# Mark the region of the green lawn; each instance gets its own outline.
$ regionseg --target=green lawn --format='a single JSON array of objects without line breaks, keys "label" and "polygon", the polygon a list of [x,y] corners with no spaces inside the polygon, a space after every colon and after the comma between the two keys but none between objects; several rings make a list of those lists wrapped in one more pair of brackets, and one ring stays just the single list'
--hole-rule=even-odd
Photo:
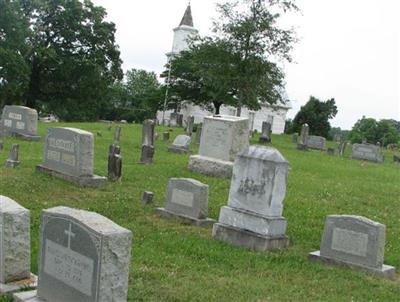
[{"label": "green lawn", "polygon": [[[155,163],[149,166],[137,164],[140,157],[141,125],[122,125],[121,147],[123,158],[123,178],[121,182],[111,183],[102,189],[79,188],[72,184],[35,172],[35,165],[42,162],[43,137],[41,142],[27,142],[6,138],[4,151],[0,151],[0,194],[8,196],[31,210],[32,254],[32,272],[37,273],[38,243],[41,209],[62,205],[98,212],[134,232],[129,285],[128,301],[400,301],[400,279],[393,281],[378,279],[365,273],[308,262],[307,253],[318,250],[326,216],[332,214],[352,214],[364,216],[387,225],[385,263],[400,268],[400,166],[393,165],[391,153],[387,153],[385,164],[378,164],[351,160],[349,146],[345,158],[331,157],[324,152],[313,151],[305,152],[297,151],[289,136],[273,136],[273,145],[289,160],[290,168],[284,213],[288,221],[289,248],[281,251],[258,253],[212,240],[211,230],[184,225],[174,221],[162,219],[154,214],[154,208],[163,205],[168,179],[172,177],[191,177],[210,185],[209,206],[209,216],[218,220],[219,208],[227,203],[230,180],[223,180],[189,172],[187,166],[189,155],[180,155],[167,152],[167,147],[162,141],[162,133],[168,128],[156,127],[161,138],[156,142]],[[115,125],[110,132],[106,123],[85,123],[61,124],[56,126],[78,127],[95,133],[100,131],[103,137],[95,136],[95,174],[107,175],[107,150],[112,141]],[[19,143],[21,166],[15,169],[7,169],[2,167],[12,143]],[[155,192],[155,202],[146,208],[141,205],[141,193],[146,190]],[[55,124],[39,124],[39,133],[44,137],[47,128]],[[171,141],[182,129],[174,129],[171,135]],[[11,301],[9,297],[0,297],[0,302]],[[197,154],[197,146],[192,143],[192,150]],[[252,143],[257,143],[258,137],[253,137]]]}]

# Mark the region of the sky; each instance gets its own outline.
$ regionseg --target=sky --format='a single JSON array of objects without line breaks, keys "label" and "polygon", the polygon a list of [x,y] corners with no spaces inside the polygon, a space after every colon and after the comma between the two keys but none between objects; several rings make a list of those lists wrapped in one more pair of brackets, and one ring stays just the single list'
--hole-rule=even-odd
[{"label": "sky", "polygon": [[[400,0],[297,0],[297,5],[302,9],[300,13],[283,16],[281,25],[295,27],[299,42],[295,44],[292,54],[294,63],[285,63],[283,67],[286,75],[286,90],[292,106],[287,117],[293,118],[302,105],[306,104],[311,94],[323,101],[334,97],[339,112],[331,121],[332,126],[350,130],[355,122],[363,116],[379,119],[390,118],[400,120],[400,17]],[[188,0],[112,0],[92,0],[95,4],[105,7],[108,13],[107,20],[116,23],[116,41],[120,48],[124,71],[132,68],[143,69],[160,73],[164,70],[166,59],[165,53],[171,51],[174,28],[178,26],[188,3]],[[217,18],[215,4],[221,0],[192,0],[191,5],[195,28],[199,30],[200,36],[209,34],[213,19]]]}]

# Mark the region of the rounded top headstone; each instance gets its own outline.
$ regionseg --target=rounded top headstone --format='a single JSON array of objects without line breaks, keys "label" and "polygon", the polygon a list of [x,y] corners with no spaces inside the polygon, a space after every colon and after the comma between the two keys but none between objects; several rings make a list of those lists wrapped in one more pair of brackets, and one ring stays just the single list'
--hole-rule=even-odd
[{"label": "rounded top headstone", "polygon": [[284,164],[288,165],[289,163],[288,162],[282,154],[276,149],[272,147],[253,145],[248,148],[237,155],[240,157],[252,158],[265,161],[273,162],[279,164]]}]

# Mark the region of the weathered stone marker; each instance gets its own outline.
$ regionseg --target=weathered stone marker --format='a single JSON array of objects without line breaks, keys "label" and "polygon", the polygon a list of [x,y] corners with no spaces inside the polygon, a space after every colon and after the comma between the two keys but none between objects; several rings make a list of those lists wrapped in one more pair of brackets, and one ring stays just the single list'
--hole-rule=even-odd
[{"label": "weathered stone marker", "polygon": [[319,136],[309,135],[307,141],[307,147],[311,149],[320,150],[324,151],[325,149],[326,139],[323,137]]},{"label": "weathered stone marker", "polygon": [[20,164],[19,157],[19,145],[17,144],[13,144],[10,150],[9,157],[6,161],[5,166],[10,168],[14,168],[18,166]]},{"label": "weathered stone marker", "polygon": [[30,212],[13,200],[0,194],[0,293],[14,292],[28,286],[35,287],[37,279],[34,275],[30,273],[31,254],[30,249]]},{"label": "weathered stone marker", "polygon": [[365,271],[381,277],[395,279],[395,267],[383,264],[384,258],[385,235],[386,229],[385,225],[373,221],[362,216],[344,215],[329,215],[326,220],[321,243],[321,250],[309,254],[310,260],[319,260],[327,263],[345,266]]},{"label": "weathered stone marker", "polygon": [[142,204],[145,205],[146,205],[152,202],[154,195],[154,193],[149,191],[145,191],[144,193],[143,191],[142,200]]},{"label": "weathered stone marker", "polygon": [[237,154],[249,146],[249,133],[248,118],[219,115],[217,116],[209,116],[204,118],[203,126],[199,150],[199,155],[190,156],[188,170],[212,176],[221,177],[230,177],[232,174],[233,162]]},{"label": "weathered stone marker", "polygon": [[202,124],[199,124],[197,127],[195,137],[195,144],[199,145],[201,140],[202,128]]},{"label": "weathered stone marker", "polygon": [[178,135],[173,142],[172,146],[168,147],[168,151],[170,152],[182,154],[187,153],[191,152],[190,151],[189,149],[191,141],[191,137],[186,135]]},{"label": "weathered stone marker", "polygon": [[148,119],[143,122],[142,138],[142,142],[141,153],[140,163],[145,164],[150,164],[153,162],[154,150],[155,152],[154,143],[154,132],[155,124],[153,120]]},{"label": "weathered stone marker", "polygon": [[177,113],[176,117],[176,121],[177,127],[183,127],[183,114],[179,113]]},{"label": "weathered stone marker", "polygon": [[186,133],[188,136],[192,136],[194,123],[194,117],[195,116],[191,115],[189,116],[188,117],[186,123]]},{"label": "weathered stone marker", "polygon": [[121,131],[121,127],[120,126],[116,126],[114,134],[114,143],[118,145],[120,144]]},{"label": "weathered stone marker", "polygon": [[347,144],[347,142],[346,141],[342,139],[339,143],[338,146],[338,152],[339,156],[343,157],[344,155]]},{"label": "weathered stone marker", "polygon": [[108,179],[111,181],[118,181],[122,176],[122,159],[120,147],[113,144],[114,145],[110,145],[109,149],[108,160]]},{"label": "weathered stone marker", "polygon": [[177,125],[177,114],[176,112],[172,112],[171,114],[170,112],[170,118],[169,125],[172,127],[176,127]]},{"label": "weathered stone marker", "polygon": [[378,146],[365,143],[367,144],[353,144],[352,151],[352,158],[355,159],[371,161],[379,163],[383,163],[384,159],[380,146]]},{"label": "weathered stone marker", "polygon": [[301,129],[301,133],[297,143],[297,149],[305,151],[306,150],[308,150],[307,144],[308,140],[309,132],[309,128],[308,124],[303,124]]},{"label": "weathered stone marker", "polygon": [[333,156],[335,153],[335,149],[333,148],[327,148],[327,154],[331,156]]},{"label": "weathered stone marker", "polygon": [[99,176],[93,174],[94,167],[94,147],[93,134],[86,131],[74,128],[54,127],[56,128],[49,128],[45,140],[43,164],[36,166],[36,170],[77,184],[81,186],[94,187],[104,186],[107,182],[107,178]]},{"label": "weathered stone marker", "polygon": [[170,137],[170,133],[168,132],[164,132],[163,135],[163,142],[165,143],[169,141]]},{"label": "weathered stone marker", "polygon": [[38,115],[36,110],[27,107],[21,106],[10,105],[6,105],[3,109],[1,122],[0,129],[3,128],[4,135],[12,136],[16,136],[26,140],[36,141],[41,138],[37,134]]},{"label": "weathered stone marker", "polygon": [[183,222],[200,226],[207,226],[213,224],[215,220],[208,218],[208,185],[202,183],[196,180],[188,178],[170,178],[168,185],[166,199],[165,208],[157,208],[156,211],[162,216],[179,220]]},{"label": "weathered stone marker", "polygon": [[39,282],[37,291],[26,292],[14,294],[16,301],[39,302],[39,301],[60,302],[123,301],[127,301],[128,281],[131,251],[132,232],[116,224],[112,221],[96,213],[64,207],[56,207],[42,211],[40,242]]},{"label": "weathered stone marker", "polygon": [[283,207],[283,201],[285,196],[288,171],[288,163],[278,150],[274,148],[259,146],[252,146],[237,155],[234,166],[228,202],[228,205],[221,208],[218,223],[214,224],[213,231],[213,237],[218,240],[224,241],[234,245],[246,247],[254,250],[261,251],[287,247],[288,243],[288,237],[284,234],[286,233],[287,221],[282,215]]},{"label": "weathered stone marker", "polygon": [[263,122],[262,125],[262,132],[260,137],[259,138],[259,143],[271,143],[271,139],[272,127],[271,123],[267,122]]}]

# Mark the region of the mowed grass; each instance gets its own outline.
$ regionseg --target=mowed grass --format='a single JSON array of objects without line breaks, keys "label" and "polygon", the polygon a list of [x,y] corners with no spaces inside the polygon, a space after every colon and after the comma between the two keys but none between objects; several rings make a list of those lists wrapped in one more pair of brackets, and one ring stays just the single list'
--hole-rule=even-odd
[{"label": "mowed grass", "polygon": [[[122,125],[121,145],[123,158],[123,177],[121,182],[110,183],[103,189],[80,188],[70,183],[35,172],[35,165],[42,162],[44,136],[47,127],[56,126],[76,127],[93,132],[95,137],[95,174],[106,176],[108,146],[112,143],[115,126],[109,132],[107,124],[97,123],[46,124],[40,123],[39,132],[42,137],[41,142],[28,142],[7,138],[4,150],[0,152],[0,194],[8,196],[31,210],[32,254],[32,272],[37,273],[40,215],[42,209],[63,205],[97,212],[134,232],[129,282],[128,301],[400,301],[400,280],[393,281],[376,278],[365,273],[309,262],[306,257],[309,252],[318,250],[326,216],[332,214],[347,214],[362,215],[386,225],[385,263],[400,268],[400,167],[393,164],[391,154],[387,152],[385,163],[379,164],[351,160],[349,146],[344,158],[328,156],[325,152],[312,151],[304,152],[296,150],[289,135],[273,136],[272,146],[278,149],[290,162],[290,170],[283,214],[288,220],[289,248],[279,251],[260,253],[232,246],[212,239],[211,230],[184,225],[172,220],[165,220],[154,214],[154,208],[163,206],[168,179],[172,177],[191,177],[209,185],[209,216],[218,220],[219,208],[227,203],[230,181],[205,176],[187,171],[188,155],[179,155],[167,152],[167,145],[162,142],[162,133],[169,129],[157,126],[156,130],[161,136],[156,142],[154,165],[139,165],[142,125]],[[21,166],[15,169],[7,169],[2,167],[12,143],[19,143]],[[141,205],[141,196],[144,190],[154,191],[155,195],[154,203],[145,207]],[[170,139],[183,132],[182,128],[172,130]],[[10,297],[2,296],[0,302],[11,301]],[[250,143],[256,144],[259,139],[256,135]],[[192,144],[193,153],[197,153],[198,146]]]}]

